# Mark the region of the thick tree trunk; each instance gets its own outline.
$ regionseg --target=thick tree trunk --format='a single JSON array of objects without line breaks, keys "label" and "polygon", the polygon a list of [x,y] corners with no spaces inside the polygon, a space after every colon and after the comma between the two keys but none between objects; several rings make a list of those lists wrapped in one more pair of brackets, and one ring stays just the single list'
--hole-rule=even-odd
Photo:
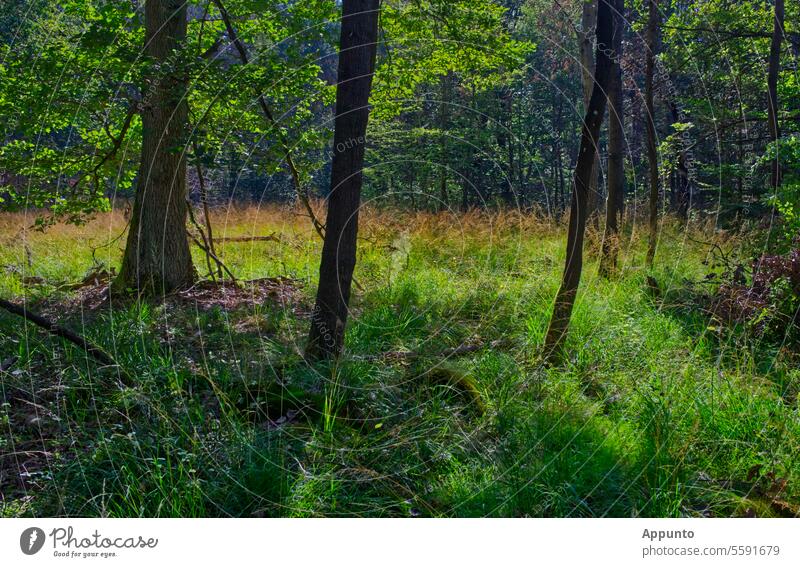
[{"label": "thick tree trunk", "polygon": [[623,210],[625,177],[624,172],[624,113],[621,64],[624,27],[623,0],[613,0],[613,9],[614,33],[612,43],[613,54],[608,92],[609,103],[607,192],[606,219],[600,264],[600,274],[608,278],[616,271],[620,239],[619,234],[619,226]]},{"label": "thick tree trunk", "polygon": [[367,126],[369,114],[369,99],[375,65],[380,0],[344,0],[342,10],[333,159],[324,244],[321,259],[319,283],[306,354],[313,358],[327,358],[340,355],[343,346],[353,273],[355,267],[359,209]]},{"label": "thick tree trunk", "polygon": [[[593,49],[596,38],[594,34],[598,15],[598,8],[595,0],[583,0],[581,31],[579,38],[583,93],[584,109],[588,109],[594,85],[595,65],[594,51]],[[598,209],[598,174],[599,156],[596,151],[592,165],[592,172],[587,200],[588,216],[593,217]]]},{"label": "thick tree trunk", "polygon": [[[784,0],[775,0],[774,15],[774,25],[769,57],[768,70],[768,116],[769,138],[771,142],[777,143],[780,135],[777,115],[778,105],[777,84],[780,66],[780,54],[782,38],[784,33]],[[773,189],[777,189],[781,182],[781,173],[778,153],[776,147],[776,154],[771,165],[771,176],[770,181]]]},{"label": "thick tree trunk", "polygon": [[545,359],[552,360],[559,351],[568,328],[581,276],[583,261],[583,245],[587,214],[588,194],[590,189],[592,176],[592,165],[595,159],[600,130],[606,107],[606,97],[611,65],[610,53],[613,27],[610,0],[598,0],[598,12],[596,30],[597,43],[594,85],[583,123],[579,154],[574,173],[572,198],[569,222],[565,267],[560,287],[555,300],[554,308],[545,340]]},{"label": "thick tree trunk", "polygon": [[142,110],[142,143],[141,160],[137,178],[137,187],[125,252],[116,286],[121,289],[133,289],[146,294],[165,293],[191,284],[195,276],[186,231],[187,201],[185,149],[188,117],[188,107],[186,99],[186,78],[180,70],[175,70],[181,45],[185,38],[187,25],[186,3],[180,0],[147,0],[145,7],[145,54],[154,62],[156,70],[148,81],[143,95]]},{"label": "thick tree trunk", "polygon": [[654,85],[655,61],[658,44],[658,29],[659,23],[658,0],[649,0],[649,11],[646,38],[647,47],[645,77],[645,120],[647,131],[647,149],[649,168],[649,238],[646,262],[648,268],[652,267],[655,257],[658,234],[659,181],[657,147],[654,108]]}]

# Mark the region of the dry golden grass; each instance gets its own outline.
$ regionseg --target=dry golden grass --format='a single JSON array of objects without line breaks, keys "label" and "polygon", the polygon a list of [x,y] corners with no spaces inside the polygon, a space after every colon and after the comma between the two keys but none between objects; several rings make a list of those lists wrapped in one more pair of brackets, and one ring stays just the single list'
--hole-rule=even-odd
[{"label": "dry golden grass", "polygon": [[[366,267],[370,256],[374,261],[391,252],[398,237],[408,238],[428,250],[458,250],[467,255],[486,248],[513,246],[521,256],[546,256],[557,264],[562,260],[567,218],[553,219],[538,211],[522,212],[518,210],[471,210],[465,213],[417,211],[363,207],[359,220],[359,257]],[[117,207],[112,212],[99,214],[83,225],[56,224],[43,231],[32,229],[37,212],[0,213],[0,292],[8,296],[18,296],[29,292],[25,284],[33,278],[57,285],[79,280],[88,272],[100,266],[111,268],[118,266],[126,241],[127,216],[125,207]],[[211,210],[211,221],[218,254],[239,278],[245,279],[288,274],[311,283],[316,277],[322,244],[304,209],[298,206],[271,204],[261,206],[235,204]],[[678,249],[671,253],[698,255],[701,251],[697,242],[727,242],[728,247],[734,246],[737,237],[714,230],[712,226],[694,224],[689,228],[675,218],[663,221],[662,242]],[[639,256],[646,240],[646,226],[640,222],[630,223],[621,243],[621,261],[626,269],[640,265]],[[603,232],[591,224],[587,227],[586,254],[588,259],[598,258]],[[197,268],[204,274],[207,267],[202,251],[193,246]],[[316,201],[312,204],[318,219],[324,219],[324,202]],[[242,237],[274,236],[275,240],[242,241]],[[194,216],[203,224],[202,211],[198,208]]]}]

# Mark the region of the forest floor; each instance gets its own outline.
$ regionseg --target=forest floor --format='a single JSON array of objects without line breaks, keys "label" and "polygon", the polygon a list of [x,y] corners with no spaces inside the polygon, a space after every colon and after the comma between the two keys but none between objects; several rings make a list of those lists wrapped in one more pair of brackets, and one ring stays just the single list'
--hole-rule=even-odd
[{"label": "forest floor", "polygon": [[[668,221],[662,232],[655,270],[644,271],[644,233],[625,233],[619,277],[608,281],[597,276],[598,235],[590,234],[584,275],[562,364],[543,367],[539,352],[564,258],[564,226],[532,215],[475,213],[457,216],[388,211],[364,213],[346,355],[336,364],[308,364],[302,357],[321,247],[306,218],[284,208],[236,208],[214,213],[215,237],[276,236],[255,241],[220,240],[216,248],[241,284],[205,282],[157,303],[107,297],[107,273],[120,259],[125,221],[120,213],[105,214],[83,227],[56,226],[43,233],[23,229],[34,220],[21,214],[0,215],[0,297],[22,302],[102,345],[135,381],[132,388],[121,388],[116,367],[101,368],[81,351],[3,311],[0,322],[0,516],[796,516],[800,508],[800,416],[797,397],[800,383],[796,352],[720,324],[703,307],[712,287],[703,280],[715,263],[714,251],[735,254],[742,245],[736,235]],[[198,272],[207,273],[204,255],[195,249]]]}]

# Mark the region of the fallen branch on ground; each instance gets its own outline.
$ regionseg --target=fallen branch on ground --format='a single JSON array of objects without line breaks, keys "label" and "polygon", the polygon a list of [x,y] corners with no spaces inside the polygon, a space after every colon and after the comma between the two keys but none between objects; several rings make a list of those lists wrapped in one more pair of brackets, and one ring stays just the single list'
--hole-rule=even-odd
[{"label": "fallen branch on ground", "polygon": [[368,355],[356,358],[360,360],[381,360],[385,359],[400,360],[415,360],[423,357],[440,358],[446,358],[468,354],[475,352],[487,347],[496,348],[503,343],[499,340],[495,340],[488,344],[466,344],[451,348],[446,349],[437,353],[427,353],[415,351],[392,351],[374,355]]},{"label": "fallen branch on ground", "polygon": [[217,237],[213,238],[213,243],[246,242],[262,242],[266,241],[281,242],[280,238],[279,238],[273,234],[272,235],[262,236],[248,236],[226,237]]},{"label": "fallen branch on ground", "polygon": [[19,316],[36,325],[46,330],[51,334],[62,338],[70,342],[79,347],[99,362],[107,366],[114,366],[118,368],[120,372],[120,377],[124,378],[123,384],[128,385],[129,376],[125,372],[115,361],[111,356],[98,346],[90,342],[85,338],[47,319],[28,310],[26,306],[13,303],[0,298],[0,307],[13,314]]}]

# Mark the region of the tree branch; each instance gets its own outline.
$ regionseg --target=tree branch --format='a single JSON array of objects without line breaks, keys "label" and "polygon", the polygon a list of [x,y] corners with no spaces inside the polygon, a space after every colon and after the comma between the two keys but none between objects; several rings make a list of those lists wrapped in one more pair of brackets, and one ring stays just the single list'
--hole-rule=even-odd
[{"label": "tree branch", "polygon": [[[270,125],[276,132],[279,143],[284,153],[284,159],[289,169],[297,196],[305,208],[318,235],[324,239],[325,227],[317,218],[310,203],[308,194],[303,188],[299,173],[291,154],[291,149],[271,111],[263,94],[257,91],[256,93],[259,106]],[[249,64],[249,58],[246,47],[239,38],[231,23],[231,19],[221,0],[213,0],[219,11],[229,36],[237,51],[240,59],[244,65]]]},{"label": "tree branch", "polygon": [[25,304],[19,305],[0,298],[0,307],[13,314],[23,318],[32,323],[46,330],[51,334],[62,338],[68,341],[82,349],[96,360],[101,363],[107,366],[116,366],[120,371],[120,376],[124,378],[123,385],[130,385],[128,375],[114,360],[111,356],[98,346],[92,343],[82,336],[75,333],[47,319],[28,310]]}]

